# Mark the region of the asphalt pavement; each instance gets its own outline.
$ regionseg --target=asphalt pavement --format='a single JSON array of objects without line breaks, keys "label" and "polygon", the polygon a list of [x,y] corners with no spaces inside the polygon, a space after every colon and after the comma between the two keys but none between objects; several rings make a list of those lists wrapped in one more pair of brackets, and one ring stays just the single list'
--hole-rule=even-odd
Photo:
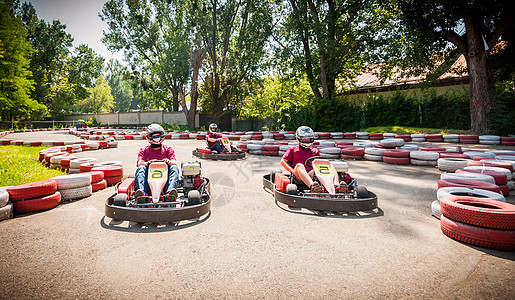
[{"label": "asphalt pavement", "polygon": [[[0,299],[88,298],[93,299],[244,298],[387,299],[515,299],[515,253],[491,250],[464,244],[449,238],[441,232],[438,219],[431,215],[431,202],[436,199],[437,181],[442,172],[435,168],[408,165],[404,166],[368,161],[349,161],[349,173],[370,190],[378,194],[378,207],[377,211],[356,215],[318,216],[308,211],[292,212],[274,201],[273,196],[262,189],[262,175],[279,168],[280,157],[249,156],[244,161],[202,161],[203,174],[212,180],[212,207],[210,213],[197,222],[185,221],[178,224],[137,224],[115,222],[104,215],[104,202],[114,191],[113,187],[94,193],[91,197],[65,204],[47,211],[23,215],[0,222]],[[125,175],[135,174],[137,151],[148,143],[144,140],[118,141],[118,148],[83,152],[79,156],[96,158],[100,161],[119,160],[123,162]],[[187,140],[165,140],[165,144],[173,147],[179,161],[199,160],[190,155],[194,147],[205,147],[205,141]],[[74,136],[61,132],[14,133],[5,137],[28,140],[80,140]],[[475,148],[493,149],[485,145],[471,145]],[[507,200],[515,205],[514,192]],[[457,145],[440,143],[439,146],[453,147]],[[515,149],[496,145],[497,149]]]}]

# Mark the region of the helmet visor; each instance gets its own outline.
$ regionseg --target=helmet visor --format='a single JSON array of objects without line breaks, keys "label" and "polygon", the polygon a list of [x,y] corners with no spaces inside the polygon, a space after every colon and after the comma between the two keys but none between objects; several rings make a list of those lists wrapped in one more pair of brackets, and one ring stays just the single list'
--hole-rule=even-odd
[{"label": "helmet visor", "polygon": [[304,137],[302,138],[298,138],[298,140],[301,146],[308,148],[313,144],[314,140],[314,138],[312,137]]},{"label": "helmet visor", "polygon": [[156,135],[155,134],[151,136],[148,136],[147,138],[151,144],[157,144],[162,143],[162,142],[164,139],[164,134],[160,134]]}]

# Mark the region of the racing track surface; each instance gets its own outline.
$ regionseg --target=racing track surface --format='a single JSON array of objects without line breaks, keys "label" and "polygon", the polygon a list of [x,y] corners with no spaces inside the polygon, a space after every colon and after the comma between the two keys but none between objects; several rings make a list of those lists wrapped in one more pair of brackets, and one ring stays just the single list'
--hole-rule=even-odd
[{"label": "racing track surface", "polygon": [[[105,299],[232,298],[396,298],[514,299],[515,253],[490,250],[467,245],[448,238],[440,230],[439,221],[431,215],[430,203],[436,198],[436,184],[441,172],[435,168],[411,166],[399,166],[367,161],[349,161],[351,174],[363,185],[378,195],[380,210],[374,214],[331,216],[317,216],[307,211],[290,212],[275,204],[273,197],[262,189],[262,175],[279,166],[279,157],[250,156],[244,161],[202,161],[203,171],[213,182],[211,214],[198,223],[184,222],[176,226],[169,224],[156,225],[116,224],[104,215],[104,201],[115,191],[112,187],[94,194],[88,198],[65,204],[48,211],[20,216],[0,223],[0,298],[17,299],[84,298]],[[94,157],[101,161],[123,160],[125,176],[134,172],[137,152],[147,141],[119,141],[117,149],[83,152],[81,156]],[[165,144],[173,146],[180,161],[194,160],[190,153],[194,147],[203,147],[206,142],[191,140],[165,140]],[[15,133],[6,137],[30,140],[76,140],[74,136],[58,132]],[[487,149],[487,145],[466,146]],[[513,192],[507,201],[515,203]],[[457,145],[440,143],[448,148]]]}]

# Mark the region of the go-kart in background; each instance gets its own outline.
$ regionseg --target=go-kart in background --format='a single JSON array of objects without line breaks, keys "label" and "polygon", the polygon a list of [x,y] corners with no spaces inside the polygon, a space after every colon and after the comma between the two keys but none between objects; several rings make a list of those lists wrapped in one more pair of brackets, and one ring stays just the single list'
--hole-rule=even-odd
[{"label": "go-kart in background", "polygon": [[[438,220],[431,216],[430,204],[436,197],[437,182],[442,171],[435,168],[408,165],[404,166],[370,161],[349,161],[350,173],[369,189],[378,195],[380,211],[374,214],[321,217],[307,212],[293,213],[282,210],[262,188],[261,177],[273,168],[278,169],[280,157],[250,156],[244,161],[202,161],[203,172],[212,182],[212,212],[206,219],[197,223],[186,222],[176,225],[113,224],[109,218],[104,218],[104,202],[115,190],[109,188],[80,201],[62,205],[55,209],[0,222],[1,245],[0,269],[2,273],[0,291],[1,298],[70,298],[74,297],[105,298],[239,297],[246,298],[408,298],[413,297],[436,298],[508,298],[515,293],[515,288],[512,284],[515,254],[474,247],[454,241],[441,233]],[[123,162],[125,175],[135,173],[137,151],[148,143],[144,141],[123,141],[118,142],[118,148],[85,152],[80,156],[96,158],[100,161],[119,160]],[[164,140],[176,150],[178,161],[196,160],[190,155],[193,148],[205,146],[205,141],[187,140]],[[9,138],[37,140],[79,140],[66,132],[14,133]],[[470,145],[469,148],[493,149],[497,146]],[[515,204],[515,196],[508,196],[507,201]]]}]

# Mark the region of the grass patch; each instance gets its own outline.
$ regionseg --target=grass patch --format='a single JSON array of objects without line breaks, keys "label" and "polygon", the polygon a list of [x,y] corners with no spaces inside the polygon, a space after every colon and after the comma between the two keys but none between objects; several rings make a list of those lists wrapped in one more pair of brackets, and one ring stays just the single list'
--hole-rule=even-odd
[{"label": "grass patch", "polygon": [[19,185],[27,183],[46,180],[52,177],[66,174],[64,172],[47,168],[47,167],[38,161],[40,151],[49,147],[33,147],[9,145],[7,146],[0,146],[0,186],[10,186]]},{"label": "grass patch", "polygon": [[428,128],[407,127],[399,126],[380,126],[376,127],[368,127],[361,131],[373,133],[386,133],[407,134],[472,134],[472,132],[463,130],[444,129]]}]

